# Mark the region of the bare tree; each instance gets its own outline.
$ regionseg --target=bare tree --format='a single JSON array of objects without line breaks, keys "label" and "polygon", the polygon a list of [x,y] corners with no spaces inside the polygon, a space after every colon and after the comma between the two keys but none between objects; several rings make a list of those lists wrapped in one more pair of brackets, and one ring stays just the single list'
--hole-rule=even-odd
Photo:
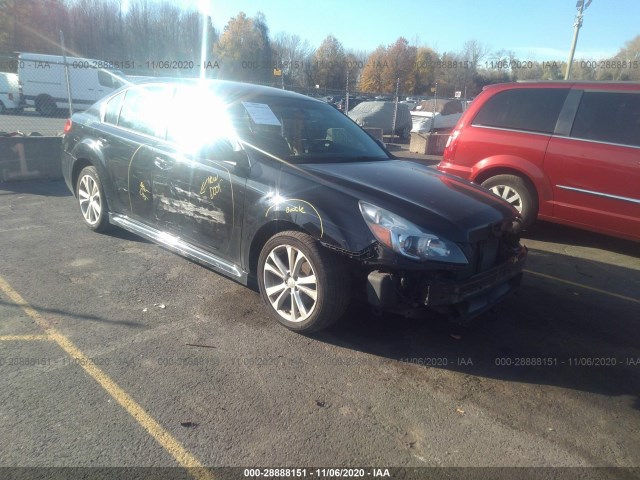
[{"label": "bare tree", "polygon": [[272,41],[272,46],[277,65],[282,68],[282,73],[286,76],[288,83],[303,86],[305,83],[305,77],[304,73],[305,63],[310,62],[314,51],[307,40],[303,40],[297,35],[291,35],[284,32],[279,32]]}]

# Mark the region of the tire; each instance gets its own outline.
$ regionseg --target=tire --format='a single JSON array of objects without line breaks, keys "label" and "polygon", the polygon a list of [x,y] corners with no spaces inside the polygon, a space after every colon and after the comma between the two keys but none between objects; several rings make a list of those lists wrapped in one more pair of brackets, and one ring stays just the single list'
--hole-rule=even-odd
[{"label": "tire", "polygon": [[482,182],[482,186],[490,190],[498,196],[504,199],[518,210],[522,216],[523,222],[522,227],[526,228],[532,225],[536,219],[538,211],[538,207],[537,196],[534,188],[525,180],[521,177],[516,175],[497,175]]},{"label": "tire", "polygon": [[76,195],[79,205],[81,214],[85,224],[94,231],[99,232],[104,232],[109,228],[108,209],[107,203],[103,188],[95,167],[89,165],[80,172],[76,186]]},{"label": "tire", "polygon": [[401,132],[400,136],[401,138],[406,140],[410,138],[411,127],[405,127]]},{"label": "tire", "polygon": [[50,117],[54,116],[57,110],[57,107],[53,99],[47,95],[44,95],[37,98],[35,104],[35,109],[41,116]]},{"label": "tire", "polygon": [[6,107],[2,101],[0,101],[0,114],[4,114],[6,111],[7,110]]},{"label": "tire", "polygon": [[275,235],[268,240],[261,251],[258,263],[258,278],[261,295],[268,307],[279,323],[291,330],[303,333],[308,333],[324,329],[338,320],[344,313],[349,303],[350,295],[350,281],[344,265],[336,255],[324,249],[309,235],[295,231],[285,231]]}]

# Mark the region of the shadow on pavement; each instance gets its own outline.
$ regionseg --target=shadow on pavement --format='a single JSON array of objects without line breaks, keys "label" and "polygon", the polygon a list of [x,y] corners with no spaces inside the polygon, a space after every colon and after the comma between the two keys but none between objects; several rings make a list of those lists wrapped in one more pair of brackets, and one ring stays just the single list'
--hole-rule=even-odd
[{"label": "shadow on pavement", "polygon": [[[316,339],[348,349],[402,362],[417,363],[425,368],[430,359],[446,359],[446,365],[431,365],[432,368],[451,370],[474,376],[513,382],[555,386],[609,396],[631,396],[635,409],[640,410],[640,271],[616,265],[531,249],[527,269],[544,272],[553,265],[553,279],[526,272],[520,290],[495,309],[473,321],[470,326],[459,327],[438,318],[416,320],[387,315],[376,317],[364,306],[352,306],[342,322],[332,328],[314,335]],[[562,231],[555,235],[550,230],[544,233],[546,241],[560,242],[575,234]],[[472,359],[473,365],[457,365],[455,359]],[[584,239],[586,245],[602,241],[595,234],[592,239]],[[534,365],[517,365],[533,358]],[[634,246],[619,243],[620,251]],[[589,286],[602,291],[585,289],[576,284]],[[585,238],[592,234],[581,232],[578,236]],[[569,279],[574,283],[563,283],[557,279]],[[601,291],[616,293],[622,297],[605,294]]]},{"label": "shadow on pavement", "polygon": [[62,197],[71,196],[71,193],[62,180],[29,180],[27,181],[0,182],[0,195],[27,194],[45,196]]}]

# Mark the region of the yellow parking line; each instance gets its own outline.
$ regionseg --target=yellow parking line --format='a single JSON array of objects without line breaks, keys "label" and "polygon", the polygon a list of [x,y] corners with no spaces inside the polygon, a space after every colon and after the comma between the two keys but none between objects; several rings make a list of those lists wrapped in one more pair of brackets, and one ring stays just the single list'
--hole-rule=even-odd
[{"label": "yellow parking line", "polygon": [[585,285],[567,280],[550,275],[542,273],[529,270],[525,270],[526,274],[531,274],[556,281],[584,289],[593,291],[599,293],[631,302],[640,304],[640,299],[633,298],[607,291]]},{"label": "yellow parking line", "polygon": [[59,332],[50,324],[34,309],[0,276],[0,289],[42,328],[48,333],[47,337],[58,344],[67,354],[77,360],[77,363],[149,433],[171,456],[197,480],[210,480],[214,478],[211,472],[205,467],[189,452],[166,430],[145,411],[142,407],[100,369],[91,362],[90,358],[86,355],[65,336]]},{"label": "yellow parking line", "polygon": [[51,341],[52,339],[47,335],[4,335],[0,337],[0,341]]}]

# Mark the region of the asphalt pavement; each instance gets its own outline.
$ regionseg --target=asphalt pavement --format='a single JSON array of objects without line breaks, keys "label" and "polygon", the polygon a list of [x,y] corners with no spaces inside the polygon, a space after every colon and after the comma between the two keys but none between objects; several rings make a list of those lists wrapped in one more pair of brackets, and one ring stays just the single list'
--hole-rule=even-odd
[{"label": "asphalt pavement", "polygon": [[[531,251],[521,291],[469,327],[462,328],[437,320],[410,320],[388,315],[377,317],[361,306],[352,306],[343,322],[311,337],[289,332],[271,318],[258,293],[121,230],[96,235],[83,225],[76,203],[62,182],[0,183],[0,467],[154,466],[319,467],[639,467],[640,463],[640,253],[637,244],[541,222],[523,241]],[[638,470],[610,470],[607,478],[637,478]]]}]

